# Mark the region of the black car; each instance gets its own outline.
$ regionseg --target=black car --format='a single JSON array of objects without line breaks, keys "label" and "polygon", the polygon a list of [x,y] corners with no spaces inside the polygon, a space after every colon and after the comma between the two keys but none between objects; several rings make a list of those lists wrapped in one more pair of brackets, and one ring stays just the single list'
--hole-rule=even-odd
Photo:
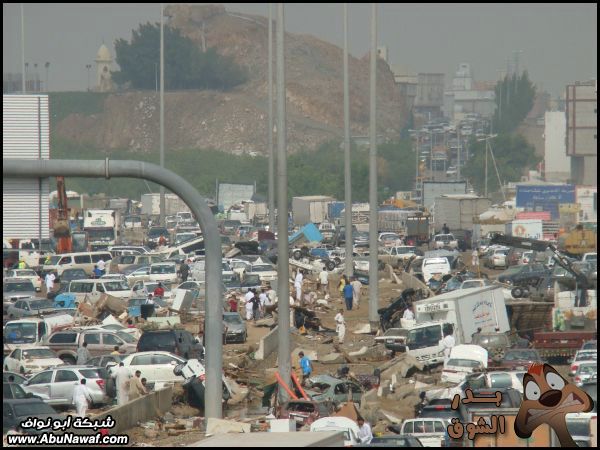
[{"label": "black car", "polygon": [[37,398],[30,398],[26,399],[3,399],[3,434],[10,430],[24,431],[26,432],[39,434],[50,430],[24,429],[20,429],[20,424],[28,418],[33,417],[40,419],[46,419],[50,418],[55,419],[64,420],[64,416],[60,415],[48,404]]},{"label": "black car", "polygon": [[40,399],[42,398],[29,392],[25,392],[21,386],[21,385],[15,382],[3,382],[3,399],[23,399],[32,398]]},{"label": "black car", "polygon": [[549,273],[549,271],[543,264],[537,263],[532,264],[513,266],[501,273],[498,277],[498,282],[509,284],[515,286],[520,286],[525,287],[538,285],[540,279]]},{"label": "black car", "polygon": [[185,358],[186,359],[194,358],[199,359],[203,359],[204,350],[203,346],[197,342],[189,331],[177,329],[171,330],[152,330],[144,331],[138,342],[137,349],[138,352],[151,351],[166,351]]}]

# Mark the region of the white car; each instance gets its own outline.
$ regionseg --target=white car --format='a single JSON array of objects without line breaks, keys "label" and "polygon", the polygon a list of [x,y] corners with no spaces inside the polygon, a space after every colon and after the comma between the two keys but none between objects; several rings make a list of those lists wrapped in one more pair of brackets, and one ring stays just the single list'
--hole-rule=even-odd
[{"label": "white car", "polygon": [[108,274],[100,277],[101,280],[122,281],[127,282],[127,278],[122,274]]},{"label": "white car", "polygon": [[397,245],[397,243],[401,240],[400,236],[396,233],[391,232],[388,232],[384,233],[380,233],[378,239],[379,242],[385,246],[390,246]]},{"label": "white car", "polygon": [[434,248],[439,249],[447,248],[454,249],[458,247],[458,242],[453,234],[439,234],[434,236],[433,240]]},{"label": "white car", "polygon": [[505,247],[500,247],[492,248],[490,247],[487,252],[486,257],[484,264],[485,265],[490,268],[495,268],[500,267],[507,268],[508,266],[507,256],[510,249]]},{"label": "white car", "polygon": [[460,287],[458,288],[460,289],[479,288],[493,285],[494,283],[489,280],[485,279],[469,279],[471,280],[466,280],[462,282]]},{"label": "white car", "polygon": [[437,275],[443,276],[451,273],[451,267],[449,262],[447,258],[441,257],[435,257],[431,258],[426,258],[423,260],[422,269],[423,279],[427,282],[433,277]]},{"label": "white car", "polygon": [[129,273],[125,276],[129,285],[133,285],[136,282],[140,280],[144,281],[146,280],[150,280],[150,266],[143,266]]},{"label": "white car", "polygon": [[574,376],[578,368],[581,363],[586,362],[597,361],[597,350],[593,350],[578,350],[575,355],[571,363],[569,373],[570,376]]},{"label": "white car", "polygon": [[266,264],[253,264],[251,267],[250,273],[254,273],[258,274],[261,282],[271,282],[277,280],[278,274],[277,272],[271,264]]},{"label": "white car", "polygon": [[39,292],[41,289],[42,283],[43,281],[34,270],[30,269],[13,269],[6,272],[5,278],[21,278],[30,280],[34,286],[35,290]]},{"label": "white car", "polygon": [[369,258],[361,257],[357,258],[353,259],[354,269],[362,272],[368,272],[369,270]]},{"label": "white car", "polygon": [[162,262],[150,265],[150,279],[154,281],[167,281],[174,285],[178,280],[176,263],[172,262]]},{"label": "white car", "polygon": [[205,296],[205,281],[199,281],[189,280],[182,283],[172,290],[171,293],[172,297],[175,298],[180,290],[186,291],[196,289],[200,292],[200,298]]},{"label": "white car", "polygon": [[[146,297],[148,293],[153,293],[158,285],[158,281],[147,281],[137,280],[133,285],[130,292],[130,298],[135,298]],[[171,289],[170,283],[166,282],[162,282],[162,285],[165,292],[164,293],[163,298],[168,301],[176,296]]]},{"label": "white car", "polygon": [[[122,361],[124,365],[128,370],[131,376],[134,376],[137,370],[141,371],[142,377],[146,378],[149,383],[154,382],[182,382],[186,380],[183,376],[174,374],[173,369],[179,364],[185,363],[186,360],[169,352],[161,351],[149,351],[145,352],[139,352],[128,355]],[[111,374],[116,373],[117,366],[115,362],[114,366],[109,364]]]},{"label": "white car", "polygon": [[4,370],[19,373],[23,375],[29,375],[52,367],[65,365],[64,363],[49,347],[32,345],[24,345],[19,348],[12,351],[4,360]]},{"label": "white car", "polygon": [[488,362],[488,351],[481,347],[476,345],[458,345],[452,348],[448,361],[444,363],[441,378],[441,382],[460,383],[465,379],[467,374],[473,373],[474,369],[478,369],[487,368]]}]

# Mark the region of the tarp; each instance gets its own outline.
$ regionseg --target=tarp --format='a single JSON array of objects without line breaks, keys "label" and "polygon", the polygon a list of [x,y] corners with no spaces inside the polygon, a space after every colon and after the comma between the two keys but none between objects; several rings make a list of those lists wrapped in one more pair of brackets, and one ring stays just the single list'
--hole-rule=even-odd
[{"label": "tarp", "polygon": [[293,244],[298,243],[302,241],[313,242],[320,242],[324,239],[322,235],[314,223],[311,222],[301,227],[299,231],[290,236],[289,240],[289,244]]}]

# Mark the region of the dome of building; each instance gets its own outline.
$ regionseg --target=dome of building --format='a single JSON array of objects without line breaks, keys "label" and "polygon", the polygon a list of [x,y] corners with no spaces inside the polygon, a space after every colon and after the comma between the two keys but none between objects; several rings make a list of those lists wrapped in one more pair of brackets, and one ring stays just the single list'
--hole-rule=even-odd
[{"label": "dome of building", "polygon": [[112,58],[109,50],[106,46],[105,44],[102,44],[97,53],[96,60],[97,61],[112,61]]}]

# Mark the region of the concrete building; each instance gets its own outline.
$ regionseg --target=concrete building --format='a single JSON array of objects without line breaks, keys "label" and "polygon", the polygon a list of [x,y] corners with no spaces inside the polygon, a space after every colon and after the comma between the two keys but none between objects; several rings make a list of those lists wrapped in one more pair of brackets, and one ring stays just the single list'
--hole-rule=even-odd
[{"label": "concrete building", "polygon": [[466,113],[474,113],[478,114],[482,117],[489,118],[493,116],[496,107],[494,87],[489,83],[476,82],[473,77],[470,64],[466,63],[461,63],[458,68],[453,79],[451,89],[444,93],[444,99],[443,108],[445,116],[455,121],[460,120]]},{"label": "concrete building", "polygon": [[566,103],[565,107],[566,117],[566,154],[571,157],[571,183],[585,185],[597,185],[597,80],[586,82],[577,82],[566,87]]},{"label": "concrete building", "polygon": [[419,73],[417,76],[417,92],[414,105],[415,112],[422,115],[427,118],[434,118],[443,116],[442,109],[444,102],[444,79],[445,75],[442,73]]},{"label": "concrete building", "polygon": [[405,100],[409,111],[413,108],[417,94],[417,88],[418,82],[417,75],[408,69],[398,65],[392,65],[391,69],[394,75],[395,83],[399,93]]},{"label": "concrete building", "polygon": [[566,116],[564,112],[558,111],[548,111],[545,113],[544,150],[545,181],[552,182],[566,182],[570,179],[571,173],[571,162],[566,153]]}]

